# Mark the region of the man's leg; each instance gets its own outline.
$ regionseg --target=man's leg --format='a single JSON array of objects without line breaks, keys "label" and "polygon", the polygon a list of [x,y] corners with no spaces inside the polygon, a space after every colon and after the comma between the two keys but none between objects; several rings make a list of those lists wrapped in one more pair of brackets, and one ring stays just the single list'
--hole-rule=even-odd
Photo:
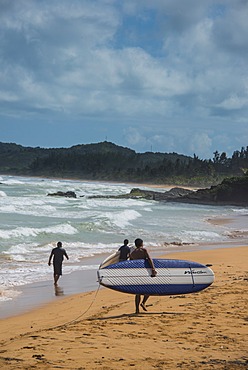
[{"label": "man's leg", "polygon": [[149,297],[149,295],[144,295],[141,305],[141,306],[145,312],[146,310],[147,312],[146,306],[147,305],[145,305]]},{"label": "man's leg", "polygon": [[59,279],[59,275],[58,274],[54,274],[54,284],[56,285]]},{"label": "man's leg", "polygon": [[54,263],[54,285],[57,285],[57,283],[59,279],[60,275],[62,275],[62,263],[58,264],[59,263]]},{"label": "man's leg", "polygon": [[136,295],[135,298],[135,300],[136,314],[140,313],[139,312],[139,307],[141,296],[140,295]]}]

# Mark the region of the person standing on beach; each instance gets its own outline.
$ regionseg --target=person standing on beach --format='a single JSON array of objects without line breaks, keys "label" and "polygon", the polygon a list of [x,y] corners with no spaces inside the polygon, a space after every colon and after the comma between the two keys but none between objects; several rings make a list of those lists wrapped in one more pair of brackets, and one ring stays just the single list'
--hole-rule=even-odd
[{"label": "person standing on beach", "polygon": [[130,248],[128,247],[128,243],[129,243],[128,239],[125,239],[124,241],[124,245],[122,245],[119,249],[120,253],[119,262],[127,260],[130,256]]},{"label": "person standing on beach", "polygon": [[53,258],[54,279],[54,285],[57,285],[59,278],[62,274],[62,265],[64,257],[64,255],[67,259],[68,260],[69,258],[64,248],[62,248],[62,244],[63,243],[59,242],[57,243],[57,247],[52,249],[49,259],[48,264],[50,267],[52,258]]},{"label": "person standing on beach", "polygon": [[[135,240],[135,244],[136,248],[130,255],[130,260],[134,260],[141,259],[148,260],[149,263],[152,269],[152,273],[151,277],[155,277],[157,273],[154,266],[153,262],[148,252],[144,247],[143,249],[143,240],[139,238]],[[141,299],[141,295],[135,295],[135,300],[136,314],[139,314],[139,306],[141,306],[144,311],[147,311],[146,307],[146,303],[149,297],[149,295],[144,295],[141,304],[140,303]]]}]

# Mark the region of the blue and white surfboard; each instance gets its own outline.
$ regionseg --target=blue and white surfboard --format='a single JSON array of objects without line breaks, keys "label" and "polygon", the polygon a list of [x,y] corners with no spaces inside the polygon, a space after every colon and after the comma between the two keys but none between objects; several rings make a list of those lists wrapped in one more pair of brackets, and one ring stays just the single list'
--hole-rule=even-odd
[{"label": "blue and white surfboard", "polygon": [[108,265],[102,264],[97,272],[99,283],[107,288],[126,293],[158,296],[169,295],[186,294],[200,291],[206,288],[212,284],[214,280],[214,273],[210,268],[200,263],[183,260],[157,259],[152,259],[157,273],[156,277],[151,277],[151,269],[147,260],[129,260]]}]

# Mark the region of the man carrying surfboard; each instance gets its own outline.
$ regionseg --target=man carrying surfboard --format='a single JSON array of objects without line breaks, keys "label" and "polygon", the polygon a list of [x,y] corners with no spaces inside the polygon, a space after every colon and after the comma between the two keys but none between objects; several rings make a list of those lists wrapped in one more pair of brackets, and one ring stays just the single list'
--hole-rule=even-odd
[{"label": "man carrying surfboard", "polygon": [[[152,272],[151,277],[155,277],[157,273],[154,266],[153,262],[148,252],[144,247],[143,249],[143,240],[139,238],[138,237],[135,241],[135,244],[136,248],[130,255],[130,260],[136,260],[141,259],[148,260],[149,263],[152,269]],[[135,295],[135,300],[136,314],[139,314],[139,306],[141,306],[144,311],[147,311],[146,307],[146,303],[149,297],[149,295],[144,295],[141,304],[140,303],[141,299],[141,295],[137,294],[139,295]]]}]

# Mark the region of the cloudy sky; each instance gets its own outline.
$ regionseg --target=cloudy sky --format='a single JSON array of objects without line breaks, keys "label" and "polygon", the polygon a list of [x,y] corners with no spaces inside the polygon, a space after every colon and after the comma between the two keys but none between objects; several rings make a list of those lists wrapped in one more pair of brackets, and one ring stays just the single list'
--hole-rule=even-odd
[{"label": "cloudy sky", "polygon": [[224,151],[229,155],[248,143],[248,0],[242,0],[0,0],[0,141],[35,147],[67,147],[107,140],[133,149],[137,152],[151,151],[158,152],[174,152],[190,155],[196,154],[201,158],[212,158],[215,150]]}]

